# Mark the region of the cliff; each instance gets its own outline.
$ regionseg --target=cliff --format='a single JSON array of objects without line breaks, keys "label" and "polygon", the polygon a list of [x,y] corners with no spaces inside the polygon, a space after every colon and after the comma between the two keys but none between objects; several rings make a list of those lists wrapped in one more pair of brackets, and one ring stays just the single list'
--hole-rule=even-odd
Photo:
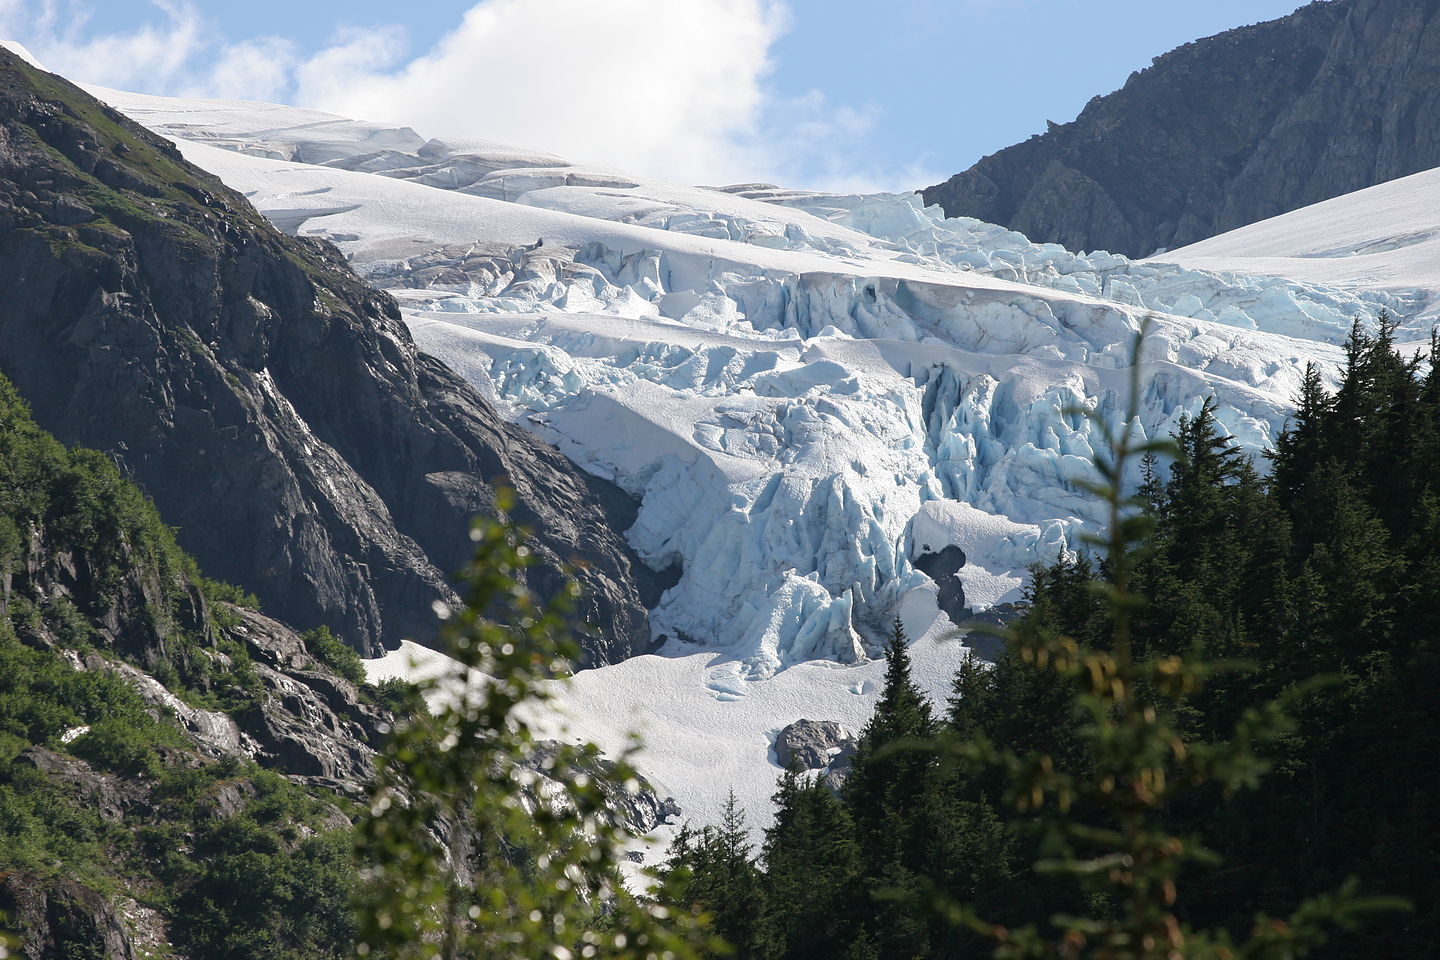
[{"label": "cliff", "polygon": [[1121,90],[1092,100],[1075,120],[982,159],[971,168],[923,191],[927,203],[939,203],[949,216],[968,216],[1008,226],[1039,242],[1058,242],[1073,250],[1103,249],[1138,257],[1180,246],[1306,205],[1440,165],[1440,0],[1332,0],[1311,3],[1287,17],[1194,41],[1156,59],[1151,67],[1133,74]]},{"label": "cliff", "polygon": [[550,595],[573,566],[587,596],[580,614],[598,629],[585,646],[590,659],[607,663],[647,649],[651,638],[640,586],[647,576],[619,536],[634,508],[622,495],[503,419],[465,382],[415,347],[390,297],[367,288],[328,245],[284,236],[217,179],[186,163],[170,145],[64,81],[0,50],[0,303],[0,368],[31,404],[37,422],[64,442],[102,450],[149,495],[206,572],[255,592],[270,613],[300,629],[327,625],[361,652],[373,653],[408,636],[424,641],[435,628],[434,605],[455,599],[448,578],[469,557],[468,518],[490,511],[497,482],[517,490],[516,519],[533,530],[541,563],[530,571],[532,589]]}]

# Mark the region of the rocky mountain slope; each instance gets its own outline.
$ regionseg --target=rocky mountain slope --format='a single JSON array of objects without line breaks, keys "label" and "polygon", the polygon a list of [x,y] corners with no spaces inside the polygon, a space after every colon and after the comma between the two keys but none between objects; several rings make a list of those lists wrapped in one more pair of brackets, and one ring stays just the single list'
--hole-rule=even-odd
[{"label": "rocky mountain slope", "polygon": [[[350,924],[344,891],[354,886],[347,808],[363,795],[375,742],[391,715],[318,657],[302,636],[234,600],[246,601],[234,589],[202,578],[144,497],[99,452],[68,450],[35,427],[12,385],[0,378],[0,836],[0,926],[19,933],[19,957],[93,957],[121,960],[145,956],[206,955],[218,930],[230,929],[239,943],[258,948],[260,940],[299,949],[305,937],[326,939]],[[316,920],[309,933],[298,934],[283,902],[288,897]],[[293,889],[261,875],[283,863],[308,881]]]},{"label": "rocky mountain slope", "polygon": [[968,170],[923,191],[927,202],[941,204],[950,216],[970,216],[1012,227],[1038,242],[1058,242],[1074,250],[1104,249],[1137,257],[1179,247],[1260,219],[1440,165],[1440,3],[1435,0],[1328,0],[1310,3],[1286,18],[1230,31],[1180,47],[1130,77],[1123,89],[1091,101],[1076,120],[986,157]]},{"label": "rocky mountain slope", "polygon": [[[233,960],[280,956],[301,960],[349,956],[355,939],[351,901],[359,885],[352,820],[368,797],[375,752],[399,711],[416,708],[413,690],[364,684],[359,658],[322,629],[298,634],[255,609],[253,597],[201,575],[147,499],[99,452],[67,449],[36,427],[14,387],[0,376],[0,952],[30,959],[77,957],[134,960],[145,957]],[[678,811],[674,802],[610,779],[611,764],[600,758],[586,771],[602,785],[616,818],[642,833]],[[438,824],[439,834],[457,850],[479,849],[472,836]]]},{"label": "rocky mountain slope", "polygon": [[222,182],[185,162],[173,147],[66,82],[0,50],[0,312],[0,367],[29,401],[40,424],[66,442],[102,449],[148,493],[207,571],[256,593],[272,613],[302,628],[326,624],[363,652],[434,633],[434,604],[455,598],[447,578],[468,557],[468,519],[489,509],[496,481],[517,489],[517,519],[533,528],[543,563],[532,571],[532,587],[547,594],[574,563],[587,594],[583,615],[600,628],[588,651],[599,662],[622,658],[650,644],[640,569],[617,533],[633,520],[634,506],[617,489],[574,468],[554,450],[504,421],[472,387],[416,348],[391,299],[362,284],[327,244],[283,236]]}]

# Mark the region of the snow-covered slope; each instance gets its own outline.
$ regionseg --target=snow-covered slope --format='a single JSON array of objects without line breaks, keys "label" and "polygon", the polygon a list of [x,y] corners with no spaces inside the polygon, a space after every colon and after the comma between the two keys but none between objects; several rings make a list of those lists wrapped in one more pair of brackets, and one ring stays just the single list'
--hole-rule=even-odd
[{"label": "snow-covered slope", "polygon": [[1431,294],[1415,314],[1431,321],[1440,315],[1440,298],[1432,294],[1440,288],[1440,172],[1440,167],[1395,180],[1251,224],[1152,259],[1202,270],[1270,275],[1349,289],[1394,291],[1404,295],[1416,290]]},{"label": "snow-covered slope", "polygon": [[[735,662],[722,652],[678,645],[662,656],[646,655],[600,669],[582,671],[561,686],[543,714],[526,717],[541,736],[595,742],[607,755],[620,756],[630,747],[633,734],[644,742],[635,763],[661,796],[677,799],[684,818],[697,823],[718,823],[728,793],[733,790],[758,842],[768,819],[779,768],[773,754],[773,739],[784,726],[802,717],[834,720],[855,735],[869,718],[884,681],[884,661],[876,660],[848,666],[820,660],[799,664],[761,682],[743,680]],[[957,640],[936,636],[919,638],[911,647],[912,677],[925,693],[943,703],[963,649]],[[381,659],[366,661],[367,674],[373,682],[396,676],[409,678],[454,676],[455,663],[437,652],[409,643]],[[679,822],[672,822],[649,837],[643,847],[651,864],[663,853]],[[729,684],[716,681],[717,671],[731,667]],[[726,692],[744,688],[742,696]]]},{"label": "snow-covered slope", "polygon": [[680,571],[652,620],[671,641],[660,655],[584,673],[574,683],[573,712],[604,745],[648,716],[651,775],[703,816],[734,783],[748,802],[761,803],[776,772],[760,742],[800,716],[859,724],[871,702],[858,693],[878,667],[864,662],[898,614],[923,643],[926,677],[941,691],[961,648],[936,640],[947,626],[925,559],[953,546],[964,552],[953,618],[1018,598],[1026,566],[1073,547],[1078,526],[1098,519],[1077,486],[1098,441],[1089,422],[1066,409],[1088,403],[1115,417],[1123,407],[1130,345],[1146,314],[1155,317],[1144,355],[1145,386],[1135,431],[1163,435],[1213,394],[1221,423],[1251,452],[1265,449],[1281,427],[1308,361],[1333,369],[1352,317],[1389,309],[1419,330],[1436,284],[1295,281],[1069,252],[975,220],[946,220],[912,195],[830,196],[754,184],[711,189],[671,184],[488,142],[429,140],[412,130],[266,104],[165,99],[98,90],[96,94],[180,143],[188,158],[220,175],[285,230],[331,239],[363,274],[395,294],[418,341],[590,471],[612,478],[641,503],[629,540],[652,567]]}]

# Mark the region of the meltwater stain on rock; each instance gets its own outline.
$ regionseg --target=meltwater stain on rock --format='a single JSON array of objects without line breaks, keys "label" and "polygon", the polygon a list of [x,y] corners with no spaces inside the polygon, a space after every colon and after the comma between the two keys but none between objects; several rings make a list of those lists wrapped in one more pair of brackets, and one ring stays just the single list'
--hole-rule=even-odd
[{"label": "meltwater stain on rock", "polygon": [[913,566],[931,578],[938,587],[937,602],[940,609],[957,627],[973,619],[966,605],[962,584],[956,574],[966,564],[966,557],[962,549],[955,545],[948,545],[939,551],[922,554],[912,561]]}]

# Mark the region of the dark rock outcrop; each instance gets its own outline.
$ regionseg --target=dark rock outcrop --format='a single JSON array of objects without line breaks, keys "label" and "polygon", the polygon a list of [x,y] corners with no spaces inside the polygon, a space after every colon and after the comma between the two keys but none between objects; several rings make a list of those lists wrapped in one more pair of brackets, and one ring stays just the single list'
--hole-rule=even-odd
[{"label": "dark rock outcrop", "polygon": [[929,576],[937,585],[937,606],[956,627],[962,625],[970,619],[970,611],[966,606],[963,585],[956,575],[966,564],[966,556],[959,546],[951,544],[934,553],[925,553],[912,560],[914,567]]},{"label": "dark rock outcrop", "polygon": [[816,721],[802,719],[788,725],[777,734],[774,745],[778,765],[788,769],[793,763],[803,770],[815,770],[822,769],[829,765],[834,755],[830,752],[853,744],[854,740],[840,724],[834,721]]},{"label": "dark rock outcrop", "polygon": [[1440,164],[1440,0],[1329,0],[1310,4],[1281,19],[1229,31],[1179,47],[1132,76],[1121,90],[1089,102],[1077,119],[982,159],[968,170],[922,192],[927,202],[940,204],[950,216],[969,216],[1009,226],[1040,242],[1058,242],[1074,250],[1104,249],[1137,257],[1180,247],[1226,230]]},{"label": "dark rock outcrop", "polygon": [[16,873],[0,876],[0,909],[21,934],[17,956],[29,960],[47,960],[74,957],[92,957],[101,960],[133,960],[137,957],[132,936],[111,901],[102,895],[76,882],[64,879],[45,881],[30,875]]},{"label": "dark rock outcrop", "polygon": [[788,725],[777,734],[774,743],[775,758],[779,765],[788,770],[794,768],[800,772],[817,771],[832,790],[839,791],[850,771],[857,741],[845,728],[835,721],[816,721],[802,719]]},{"label": "dark rock outcrop", "polygon": [[580,614],[598,629],[585,648],[591,661],[610,662],[649,648],[649,628],[632,558],[617,531],[625,518],[609,516],[623,497],[501,417],[465,381],[415,348],[392,299],[365,286],[327,244],[283,236],[216,178],[187,164],[172,146],[67,83],[0,50],[0,366],[32,406],[37,422],[64,442],[103,450],[150,495],[208,574],[254,591],[271,614],[302,629],[324,624],[370,655],[409,636],[424,642],[435,630],[434,604],[456,599],[448,577],[470,557],[469,517],[492,512],[498,482],[516,489],[515,519],[532,529],[538,564],[528,572],[531,587],[543,596],[557,592],[572,564],[586,593]]},{"label": "dark rock outcrop", "polygon": [[147,791],[135,783],[114,775],[95,770],[85,761],[59,753],[41,746],[33,746],[21,752],[13,762],[22,767],[28,767],[46,778],[65,794],[74,798],[87,808],[95,810],[106,822],[122,822],[126,815],[144,808],[148,800]]}]

